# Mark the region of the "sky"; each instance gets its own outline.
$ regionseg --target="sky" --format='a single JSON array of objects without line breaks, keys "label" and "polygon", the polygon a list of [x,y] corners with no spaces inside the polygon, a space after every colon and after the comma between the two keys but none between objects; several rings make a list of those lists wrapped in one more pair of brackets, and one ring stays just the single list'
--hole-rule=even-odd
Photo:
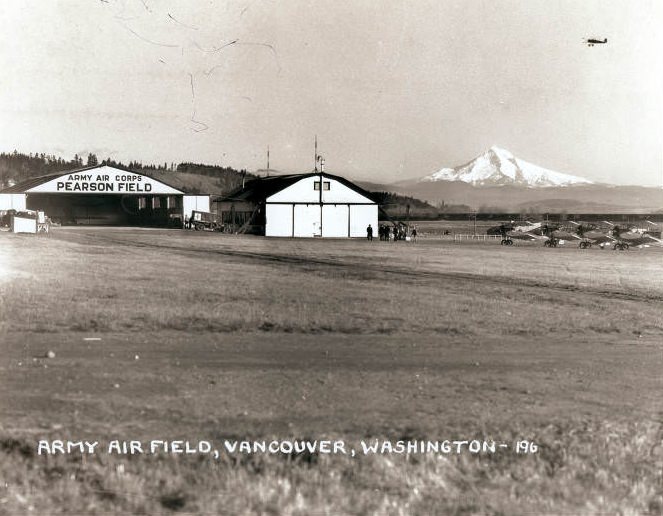
[{"label": "sky", "polygon": [[[91,153],[123,161],[212,163],[251,171],[266,167],[266,148],[270,148],[271,168],[284,172],[307,172],[313,168],[315,134],[328,171],[354,179],[385,183],[424,176],[443,168],[464,164],[495,144],[534,164],[599,182],[663,186],[663,34],[663,3],[658,0],[240,0],[185,1],[131,0],[0,0],[0,150],[55,154],[66,158]],[[607,45],[586,46],[584,38],[608,38]]]}]

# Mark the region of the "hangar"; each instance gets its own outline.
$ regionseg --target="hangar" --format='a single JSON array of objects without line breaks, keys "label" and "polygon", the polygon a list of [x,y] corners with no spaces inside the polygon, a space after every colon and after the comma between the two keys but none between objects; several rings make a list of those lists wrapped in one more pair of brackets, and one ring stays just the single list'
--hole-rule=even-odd
[{"label": "hangar", "polygon": [[265,177],[249,181],[246,186],[225,197],[212,200],[213,210],[220,214],[222,222],[233,229],[278,237],[333,237],[342,238],[366,236],[366,229],[369,224],[375,229],[378,224],[378,205],[364,189],[341,177],[315,171],[310,173]]},{"label": "hangar", "polygon": [[209,197],[189,195],[154,178],[125,169],[107,165],[99,165],[30,179],[0,192],[0,210],[19,209],[43,210],[53,221],[68,225],[130,225],[172,227],[181,227],[185,216],[190,217],[192,210],[209,211]]}]

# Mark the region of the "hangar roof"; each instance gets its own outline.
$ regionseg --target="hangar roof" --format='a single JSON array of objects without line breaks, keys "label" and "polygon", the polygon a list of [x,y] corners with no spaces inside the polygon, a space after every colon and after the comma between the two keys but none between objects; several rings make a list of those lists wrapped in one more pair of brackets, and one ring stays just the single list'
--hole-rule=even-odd
[{"label": "hangar roof", "polygon": [[[257,203],[262,202],[269,197],[294,184],[302,179],[320,175],[320,172],[310,172],[310,173],[273,176],[258,178],[247,182],[244,188],[240,188],[231,193],[227,196],[222,196],[215,199],[218,201],[243,201]],[[341,183],[349,188],[373,201],[372,194],[346,179],[342,177],[323,172],[323,177],[333,179]]]},{"label": "hangar roof", "polygon": [[73,174],[78,174],[92,170],[104,168],[114,169],[123,172],[127,172],[136,175],[143,176],[162,184],[181,193],[179,189],[172,186],[160,179],[156,179],[148,174],[137,172],[127,168],[114,165],[101,164],[93,166],[85,167],[72,170],[65,170],[55,173],[31,178],[0,191],[0,193],[25,193],[31,190],[61,177]]},{"label": "hangar roof", "polygon": [[63,175],[63,172],[61,172],[56,174],[52,174],[31,178],[25,181],[16,184],[0,191],[0,193],[24,193],[25,191],[40,185]]}]

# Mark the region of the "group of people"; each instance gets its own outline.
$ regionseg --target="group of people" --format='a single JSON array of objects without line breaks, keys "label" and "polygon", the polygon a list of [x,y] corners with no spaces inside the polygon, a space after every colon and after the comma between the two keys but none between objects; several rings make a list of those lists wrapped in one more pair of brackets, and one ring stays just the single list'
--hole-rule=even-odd
[{"label": "group of people", "polygon": [[[407,227],[400,225],[395,225],[393,228],[385,224],[381,224],[378,229],[379,241],[391,241],[406,240],[407,234]],[[367,239],[372,242],[373,239],[373,227],[369,224],[367,228]],[[416,226],[413,226],[410,233],[411,239],[412,241],[416,241],[417,235],[417,231]]]}]

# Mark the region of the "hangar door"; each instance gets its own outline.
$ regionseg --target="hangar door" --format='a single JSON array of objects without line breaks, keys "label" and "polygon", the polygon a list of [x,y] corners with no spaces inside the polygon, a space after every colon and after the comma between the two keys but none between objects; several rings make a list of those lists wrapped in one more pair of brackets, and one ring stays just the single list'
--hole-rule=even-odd
[{"label": "hangar door", "polygon": [[321,212],[320,205],[316,204],[294,204],[294,213],[293,236],[298,237],[312,237],[321,236]]},{"label": "hangar door", "polygon": [[282,204],[267,204],[265,212],[266,216],[265,235],[268,236],[289,237],[293,236],[293,213],[294,205]]},{"label": "hangar door", "polygon": [[128,225],[151,226],[181,226],[182,196],[142,196],[120,195],[28,194],[27,199],[27,209],[44,211],[52,220],[64,225]]},{"label": "hangar door", "polygon": [[343,204],[338,204],[336,205],[323,205],[322,216],[322,236],[327,237],[349,237],[349,220],[350,212],[349,205]]},{"label": "hangar door", "polygon": [[351,205],[350,210],[350,237],[366,237],[367,232],[365,231],[370,223],[374,231],[374,235],[377,234],[378,220],[378,210],[377,205]]}]

